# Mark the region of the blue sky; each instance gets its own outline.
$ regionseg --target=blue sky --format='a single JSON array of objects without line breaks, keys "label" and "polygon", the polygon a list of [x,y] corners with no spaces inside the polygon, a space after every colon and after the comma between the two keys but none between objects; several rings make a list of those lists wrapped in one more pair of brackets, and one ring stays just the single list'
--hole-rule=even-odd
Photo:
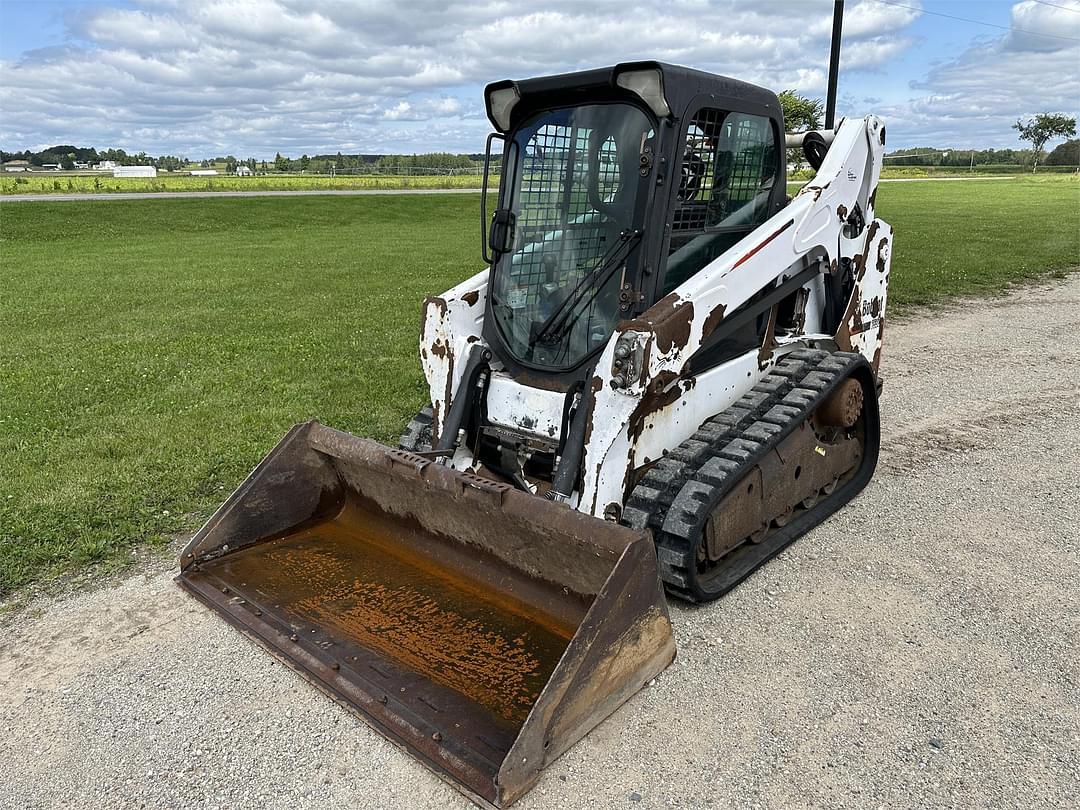
[{"label": "blue sky", "polygon": [[[591,67],[629,59],[657,57],[753,81],[777,90],[791,88],[823,97],[832,0],[686,0],[637,6],[632,0],[515,3],[504,0],[419,0],[400,4],[379,0],[144,0],[93,2],[0,0],[0,146],[9,151],[65,143],[198,157],[231,153],[241,157],[330,152],[480,151],[487,128],[480,93],[485,81]],[[1010,125],[1016,118],[1047,110],[1076,114],[1080,109],[1080,0],[848,0],[838,112],[854,116],[874,112],[886,119],[892,148],[922,145],[1020,147]]]}]

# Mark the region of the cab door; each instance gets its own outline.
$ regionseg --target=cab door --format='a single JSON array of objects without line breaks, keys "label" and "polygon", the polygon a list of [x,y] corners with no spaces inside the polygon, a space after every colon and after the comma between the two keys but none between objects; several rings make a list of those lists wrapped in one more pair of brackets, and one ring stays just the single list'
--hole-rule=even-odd
[{"label": "cab door", "polygon": [[656,298],[663,297],[730,248],[782,207],[785,198],[783,156],[777,122],[768,116],[702,105],[688,121],[680,144],[679,169],[672,179],[673,197],[668,225],[670,236],[663,248]]}]

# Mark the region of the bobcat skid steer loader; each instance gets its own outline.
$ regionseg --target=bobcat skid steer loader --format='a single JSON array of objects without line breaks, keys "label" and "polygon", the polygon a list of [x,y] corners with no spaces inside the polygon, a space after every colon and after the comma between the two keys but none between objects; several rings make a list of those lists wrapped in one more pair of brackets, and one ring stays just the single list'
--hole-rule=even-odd
[{"label": "bobcat skid steer loader", "polygon": [[[668,665],[676,654],[663,591],[697,603],[716,599],[863,489],[875,469],[879,443],[878,380],[892,232],[874,213],[885,131],[877,117],[843,120],[836,129],[787,137],[776,94],[742,82],[667,64],[641,62],[572,74],[491,84],[486,90],[487,112],[502,153],[497,205],[482,227],[486,269],[424,304],[419,351],[431,398],[393,450],[312,422],[296,426],[194,537],[182,557],[179,583],[476,800],[505,807],[529,789],[545,767]],[[786,149],[801,145],[818,175],[792,199],[786,193]]]}]

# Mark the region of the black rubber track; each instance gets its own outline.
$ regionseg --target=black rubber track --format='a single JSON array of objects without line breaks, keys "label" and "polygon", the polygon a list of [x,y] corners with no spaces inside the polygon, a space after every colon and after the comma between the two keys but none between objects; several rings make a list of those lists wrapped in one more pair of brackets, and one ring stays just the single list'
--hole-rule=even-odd
[{"label": "black rubber track", "polygon": [[[637,529],[652,529],[662,576],[669,593],[692,602],[710,601],[723,595],[801,535],[835,512],[866,486],[876,467],[880,438],[879,412],[873,373],[862,355],[805,348],[791,353],[732,407],[705,422],[696,433],[657,463],[634,488],[622,516],[622,522]],[[837,385],[850,376],[858,380],[864,389],[863,421],[865,428],[865,442],[860,465],[855,474],[812,508],[799,513],[785,527],[775,529],[762,543],[741,546],[724,557],[720,569],[700,576],[696,564],[697,550],[707,517],[720,500],[778,444],[812,414]]]}]

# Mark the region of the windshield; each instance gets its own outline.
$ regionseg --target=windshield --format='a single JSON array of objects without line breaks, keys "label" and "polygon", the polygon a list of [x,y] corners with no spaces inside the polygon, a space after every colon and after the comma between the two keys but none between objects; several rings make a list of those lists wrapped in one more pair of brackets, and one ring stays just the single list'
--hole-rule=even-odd
[{"label": "windshield", "polygon": [[638,243],[635,218],[639,190],[648,172],[642,156],[651,154],[652,124],[644,112],[627,104],[599,104],[545,111],[524,122],[508,145],[507,181],[509,192],[503,203],[516,215],[512,248],[497,260],[493,282],[493,316],[512,355],[529,364],[569,369],[607,340],[619,318],[619,295],[627,260]]}]

